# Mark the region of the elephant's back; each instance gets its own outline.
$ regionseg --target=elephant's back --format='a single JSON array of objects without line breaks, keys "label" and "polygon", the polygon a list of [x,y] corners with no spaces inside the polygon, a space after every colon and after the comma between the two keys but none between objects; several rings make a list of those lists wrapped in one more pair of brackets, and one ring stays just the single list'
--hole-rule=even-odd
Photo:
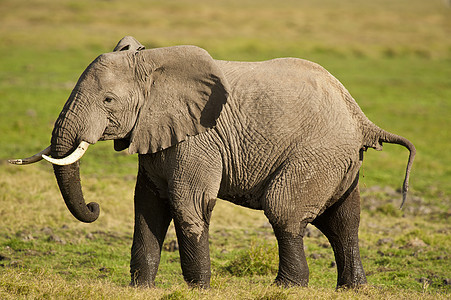
[{"label": "elephant's back", "polygon": [[283,58],[260,62],[218,62],[231,86],[230,109],[239,112],[241,126],[255,135],[269,137],[270,142],[279,144],[283,141],[311,144],[313,142],[324,144],[331,143],[340,143],[337,139],[359,139],[358,121],[355,117],[355,113],[349,109],[349,98],[354,101],[341,83],[321,66],[305,60],[293,58]]}]

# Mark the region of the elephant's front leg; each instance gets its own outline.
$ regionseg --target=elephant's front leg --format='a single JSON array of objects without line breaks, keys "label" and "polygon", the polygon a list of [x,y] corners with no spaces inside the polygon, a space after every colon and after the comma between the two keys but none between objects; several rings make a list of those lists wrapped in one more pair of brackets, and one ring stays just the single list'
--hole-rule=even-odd
[{"label": "elephant's front leg", "polygon": [[160,260],[162,246],[171,218],[169,208],[166,201],[160,199],[156,190],[151,182],[143,172],[139,172],[135,192],[135,224],[132,249],[131,250],[131,261],[130,265],[131,279],[131,285],[136,286],[153,286]]},{"label": "elephant's front leg", "polygon": [[179,245],[181,267],[185,281],[191,286],[205,288],[209,288],[211,274],[209,248],[209,226],[211,214],[217,198],[222,178],[222,158],[214,145],[209,144],[208,136],[202,135],[198,138],[192,138],[172,149],[173,153],[168,151],[166,159],[169,163],[168,187],[169,203]]},{"label": "elephant's front leg", "polygon": [[195,287],[206,288],[210,288],[211,269],[209,249],[209,225],[211,212],[215,203],[215,199],[202,197],[195,200],[195,205],[191,207],[180,207],[173,210],[174,223],[178,240],[181,265],[184,278],[188,285]]}]

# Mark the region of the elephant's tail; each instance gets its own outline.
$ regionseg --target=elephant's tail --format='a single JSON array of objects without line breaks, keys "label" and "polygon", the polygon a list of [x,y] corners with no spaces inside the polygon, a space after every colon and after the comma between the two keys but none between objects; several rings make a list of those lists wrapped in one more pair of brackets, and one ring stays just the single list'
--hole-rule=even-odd
[{"label": "elephant's tail", "polygon": [[385,135],[381,138],[381,142],[385,142],[395,144],[401,145],[408,149],[410,153],[406,169],[405,178],[403,184],[402,193],[403,197],[402,202],[400,208],[402,208],[405,202],[409,185],[409,178],[414,159],[416,153],[416,149],[414,145],[407,139],[401,136],[388,132],[384,131]]},{"label": "elephant's tail", "polygon": [[403,146],[408,149],[410,153],[407,165],[406,170],[405,176],[402,188],[402,202],[400,208],[402,208],[405,202],[409,185],[409,178],[414,159],[416,152],[415,146],[407,139],[403,137],[386,131],[380,128],[374,124],[370,122],[371,123],[366,125],[373,128],[368,131],[372,134],[367,134],[365,139],[364,144],[365,149],[369,147],[373,148],[377,150],[382,150],[382,143],[386,143],[397,144]]}]

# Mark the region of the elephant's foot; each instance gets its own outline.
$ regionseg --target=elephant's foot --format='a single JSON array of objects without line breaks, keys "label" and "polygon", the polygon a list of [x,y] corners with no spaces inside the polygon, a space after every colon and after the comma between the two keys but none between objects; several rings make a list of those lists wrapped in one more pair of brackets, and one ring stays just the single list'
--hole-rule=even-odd
[{"label": "elephant's foot", "polygon": [[189,287],[193,288],[208,289],[210,288],[210,281],[211,275],[209,274],[202,274],[204,275],[193,276],[185,275],[184,278],[187,283]]},{"label": "elephant's foot", "polygon": [[142,276],[146,274],[140,274],[142,273],[138,270],[136,270],[131,272],[131,277],[130,286],[133,287],[151,288],[155,287],[154,283],[155,282],[148,277],[150,276]]},{"label": "elephant's foot", "polygon": [[295,287],[297,286],[306,287],[308,286],[308,277],[306,278],[289,278],[278,275],[275,280],[274,283],[274,285],[286,288]]},{"label": "elephant's foot", "polygon": [[360,260],[356,262],[357,266],[358,267],[354,267],[353,272],[347,272],[343,272],[342,276],[338,278],[337,283],[337,289],[343,288],[346,289],[350,289],[348,288],[354,289],[358,288],[366,284],[367,282],[365,274],[362,266],[361,265]]}]

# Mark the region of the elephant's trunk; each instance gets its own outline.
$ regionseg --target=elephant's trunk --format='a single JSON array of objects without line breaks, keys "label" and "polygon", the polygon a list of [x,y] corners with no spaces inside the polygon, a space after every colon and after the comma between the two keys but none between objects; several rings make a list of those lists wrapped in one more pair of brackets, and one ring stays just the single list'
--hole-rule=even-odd
[{"label": "elephant's trunk", "polygon": [[81,186],[79,167],[79,161],[73,164],[64,166],[53,165],[55,175],[62,195],[66,205],[74,217],[83,222],[90,223],[94,221],[98,218],[100,211],[99,204],[92,202],[86,205]]},{"label": "elephant's trunk", "polygon": [[[60,190],[66,205],[74,217],[83,222],[89,223],[94,221],[98,218],[100,211],[99,205],[97,203],[93,202],[86,205],[83,194],[81,184],[79,168],[79,163],[78,161],[72,164],[62,166],[53,164],[54,171],[58,184]],[[78,132],[73,129],[68,129],[67,127],[70,123],[67,118],[60,117],[56,123],[52,134],[51,149],[51,156],[54,158],[61,158],[66,156],[74,150],[78,145],[76,137],[69,133]]]}]

